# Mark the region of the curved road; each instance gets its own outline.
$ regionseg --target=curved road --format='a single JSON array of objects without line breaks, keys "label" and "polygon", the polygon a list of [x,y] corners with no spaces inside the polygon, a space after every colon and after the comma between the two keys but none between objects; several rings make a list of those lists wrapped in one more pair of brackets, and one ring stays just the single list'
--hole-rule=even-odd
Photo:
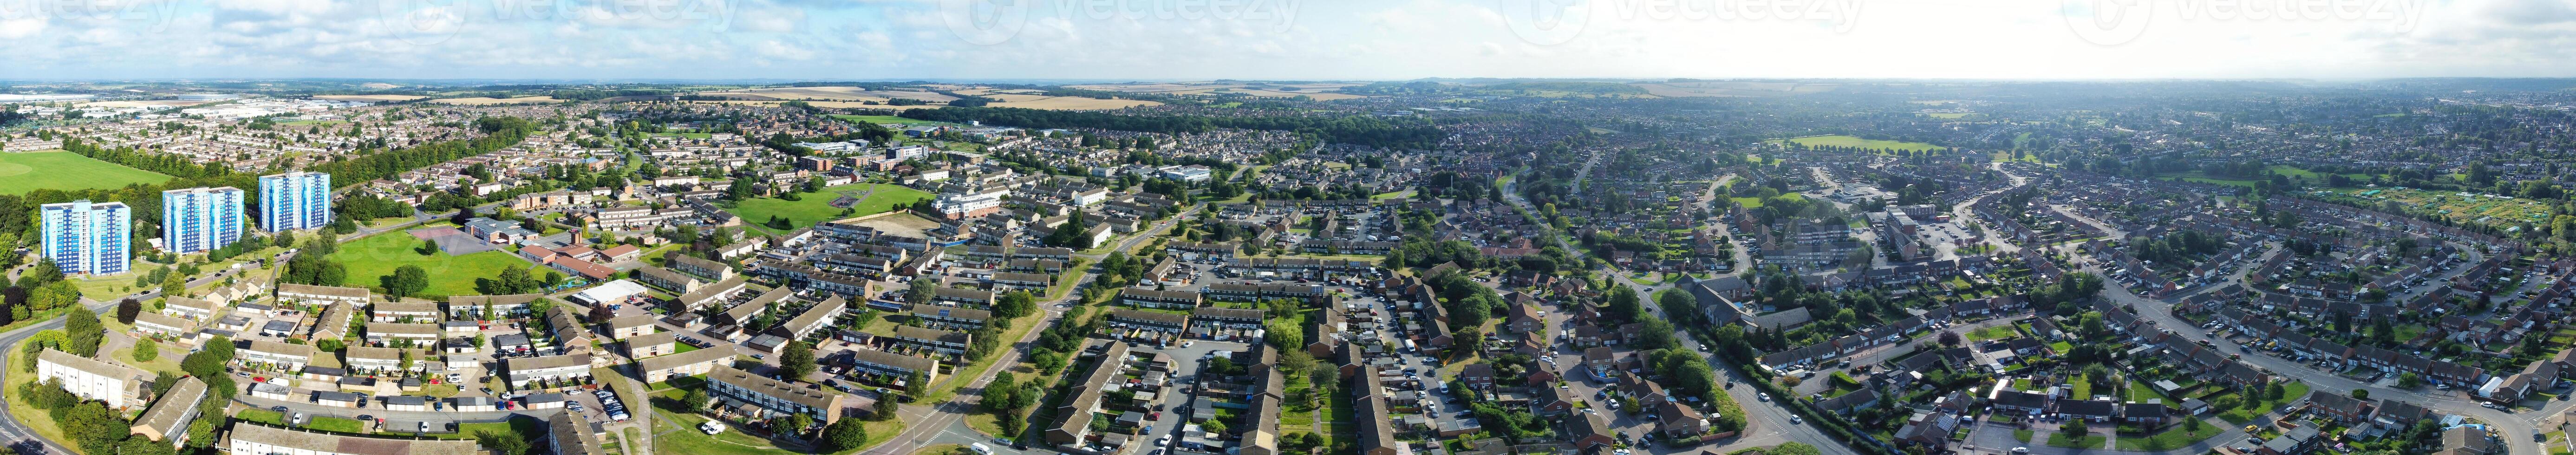
[{"label": "curved road", "polygon": [[[40,437],[16,418],[17,414],[5,400],[0,400],[0,414],[10,414],[13,418],[0,419],[0,437],[16,444],[26,441],[40,441],[46,448],[46,453],[73,453],[60,441],[54,441]],[[63,328],[66,319],[63,315],[0,334],[0,361],[8,365],[15,365],[13,356],[19,353],[19,344],[39,331]],[[155,288],[107,299],[93,300],[85,296],[82,303],[93,311],[104,314],[112,310],[118,301],[128,297],[142,299],[152,298],[159,293]],[[227,269],[189,281],[188,285],[192,288],[213,283],[237,273],[245,269]],[[0,367],[0,381],[5,381],[6,375],[15,368]],[[41,413],[32,413],[28,415],[44,415]]]}]

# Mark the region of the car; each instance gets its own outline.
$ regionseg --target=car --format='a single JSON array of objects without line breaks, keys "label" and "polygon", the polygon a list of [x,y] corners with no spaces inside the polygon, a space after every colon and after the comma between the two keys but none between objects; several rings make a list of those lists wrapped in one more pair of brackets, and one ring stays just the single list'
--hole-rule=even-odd
[{"label": "car", "polygon": [[585,409],[580,403],[576,402],[568,402],[565,404],[565,408],[577,412],[584,411]]},{"label": "car", "polygon": [[2010,450],[2013,453],[2028,453],[2031,451],[2026,447],[2016,447]]},{"label": "car", "polygon": [[1790,421],[1793,424],[1803,424],[1803,419],[1798,416],[1791,416]]},{"label": "car", "polygon": [[371,415],[362,414],[356,417],[356,419],[365,422],[373,422],[380,423]]},{"label": "car", "polygon": [[1154,446],[1158,447],[1162,447],[1170,445],[1171,439],[1169,436],[1164,436],[1158,438],[1155,442]]},{"label": "car", "polygon": [[1759,401],[1767,402],[1771,400],[1767,393],[1762,393],[1757,396]]}]

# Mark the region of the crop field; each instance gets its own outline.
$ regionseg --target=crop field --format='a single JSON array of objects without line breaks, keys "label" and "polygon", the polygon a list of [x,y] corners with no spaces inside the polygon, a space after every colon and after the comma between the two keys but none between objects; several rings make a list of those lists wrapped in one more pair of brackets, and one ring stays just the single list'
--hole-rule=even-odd
[{"label": "crop field", "polygon": [[2468,222],[2502,225],[2544,221],[2549,215],[2549,207],[2544,203],[2530,199],[2475,193],[2435,191],[2409,188],[2395,187],[2391,188],[2338,188],[2331,190],[2318,190],[2314,194],[2331,197],[2339,196],[2356,200],[2366,207],[2375,207],[2393,201],[2411,211],[2441,215]]},{"label": "crop field", "polygon": [[989,106],[1052,110],[1096,110],[1163,105],[1159,102],[1142,100],[1108,99],[1097,99],[1085,97],[1050,97],[1039,95],[1022,95],[1001,94],[986,96],[1018,98],[999,103],[991,103]]},{"label": "crop field", "polygon": [[[1852,147],[1870,149],[1913,151],[1943,150],[1943,147],[1926,143],[1868,139],[1845,135],[1828,135],[1795,138],[1786,140],[1802,145],[1820,146]],[[1775,144],[1781,140],[1771,140]]]},{"label": "crop field", "polygon": [[457,105],[493,105],[553,103],[564,101],[548,96],[534,96],[530,97],[523,97],[503,99],[484,97],[455,98],[431,100],[430,103]]},{"label": "crop field", "polygon": [[700,93],[700,95],[752,95],[782,100],[864,101],[885,101],[889,97],[883,92],[874,92],[858,87],[776,87],[732,90]]},{"label": "crop field", "polygon": [[424,96],[408,95],[320,95],[311,97],[317,99],[343,101],[368,101],[372,102],[393,101],[407,101],[428,98]]},{"label": "crop field", "polygon": [[73,153],[61,151],[0,153],[0,194],[22,194],[38,189],[72,190],[121,188],[129,184],[144,183],[157,183],[169,180],[170,176],[96,160]]},{"label": "crop field", "polygon": [[1256,97],[1275,98],[1286,98],[1298,96],[1306,96],[1318,101],[1329,101],[1351,99],[1367,98],[1367,96],[1348,94],[1301,90],[1297,91],[1259,90],[1243,88],[1219,90],[1218,93],[1238,93]]}]

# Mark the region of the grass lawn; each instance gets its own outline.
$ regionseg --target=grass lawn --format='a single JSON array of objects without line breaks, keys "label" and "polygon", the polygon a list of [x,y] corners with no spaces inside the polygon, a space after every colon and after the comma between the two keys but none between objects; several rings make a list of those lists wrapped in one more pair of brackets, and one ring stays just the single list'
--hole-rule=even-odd
[{"label": "grass lawn", "polygon": [[661,428],[655,436],[656,452],[701,455],[718,455],[731,454],[764,455],[798,453],[779,448],[765,439],[745,434],[733,428],[716,435],[708,435],[695,429],[708,418],[700,415],[673,410],[663,407],[665,402],[676,402],[678,394],[673,394],[669,398],[653,400],[655,418],[670,422],[681,429]]},{"label": "grass lawn", "polygon": [[2171,425],[2164,431],[2143,438],[2133,437],[2121,437],[2116,443],[2117,450],[2126,451],[2164,451],[2177,449],[2213,437],[2226,431],[2227,427],[2213,424],[2203,426],[2196,432],[2185,430],[2186,425]]},{"label": "grass lawn", "polygon": [[912,452],[910,455],[936,455],[959,454],[973,453],[964,446],[955,444],[937,444],[923,447]]},{"label": "grass lawn", "polygon": [[[789,201],[772,197],[763,197],[739,202],[730,210],[754,228],[773,234],[782,234],[793,229],[811,226],[821,222],[885,212],[898,203],[910,203],[934,198],[930,193],[893,184],[859,183],[830,187],[819,193],[800,193],[801,201]],[[842,209],[830,207],[830,203],[839,197],[838,192],[866,190],[874,187],[874,193],[852,208],[856,210],[849,216],[839,216]],[[786,218],[793,227],[787,230],[777,230],[761,225],[774,216]]]},{"label": "grass lawn", "polygon": [[283,415],[278,412],[265,409],[244,409],[231,416],[235,419],[275,425],[283,425]]},{"label": "grass lawn", "polygon": [[2070,438],[2063,432],[2052,432],[2046,444],[2050,446],[2074,448],[2098,448],[2104,445],[2106,437],[2099,435],[2089,435],[2079,438]]},{"label": "grass lawn", "polygon": [[[347,267],[348,286],[382,290],[381,278],[390,275],[398,268],[405,265],[419,266],[426,272],[430,282],[424,293],[432,296],[477,295],[476,279],[495,277],[506,267],[534,267],[529,263],[503,251],[489,251],[453,256],[437,251],[425,256],[416,251],[423,241],[396,230],[342,244],[331,258]],[[531,272],[542,276],[543,269]]]},{"label": "grass lawn", "polygon": [[2080,375],[2069,381],[2068,384],[2071,388],[2071,396],[2080,399],[2090,399],[2092,396],[2092,388],[2088,375]]},{"label": "grass lawn", "polygon": [[2073,347],[2071,343],[2063,341],[2050,343],[2049,347],[2055,352],[2063,353],[2070,352]]},{"label": "grass lawn", "polygon": [[2017,440],[2027,443],[2031,441],[2034,435],[2034,430],[2018,429],[2013,431]]},{"label": "grass lawn", "polygon": [[[1916,151],[1943,150],[1943,147],[1927,143],[1866,139],[1845,135],[1825,135],[1788,139],[1787,141],[1801,145],[1816,146],[1848,147],[1904,151]],[[1782,140],[1773,140],[1768,142],[1778,143]]]},{"label": "grass lawn", "polygon": [[[46,411],[36,408],[23,397],[24,393],[2,393],[10,407],[17,411],[10,414],[30,429],[38,436],[57,441],[71,441]],[[2,368],[9,368],[9,372],[6,376],[5,387],[0,390],[14,391],[33,381],[36,375],[32,368],[22,370],[19,366],[29,364],[12,361],[10,365]],[[275,422],[275,413],[270,412],[270,422]],[[245,414],[257,410],[245,410]]]},{"label": "grass lawn", "polygon": [[67,191],[94,189],[115,189],[138,183],[158,183],[170,180],[170,176],[97,160],[69,152],[0,153],[0,194],[22,194],[38,189],[53,189]]},{"label": "grass lawn", "polygon": [[673,354],[676,354],[689,352],[700,349],[698,347],[685,343],[674,343],[675,348]]},{"label": "grass lawn", "polygon": [[2017,335],[2017,332],[2012,328],[2008,326],[1992,326],[1969,332],[1964,336],[1971,341],[1983,341],[2007,338]]},{"label": "grass lawn", "polygon": [[[158,355],[153,361],[147,362],[136,361],[132,355],[133,348],[130,347],[116,350],[110,354],[110,359],[121,364],[143,370],[148,373],[167,371],[184,375],[179,368],[179,360],[189,352],[186,348],[176,347],[162,342],[158,347]],[[143,340],[137,342],[149,342]]]},{"label": "grass lawn", "polygon": [[[953,399],[957,389],[981,375],[1004,356],[995,355],[973,362],[946,375],[918,402],[927,403],[942,403]],[[1044,313],[1038,312],[1012,322],[1012,328],[1006,330],[999,339],[1014,343],[1035,327]]]},{"label": "grass lawn", "polygon": [[921,120],[885,115],[858,115],[836,114],[831,117],[847,121],[877,124],[906,124],[964,126],[955,123]]},{"label": "grass lawn", "polygon": [[2014,378],[2011,383],[2014,390],[2026,391],[2033,390],[2032,382],[2026,378]]},{"label": "grass lawn", "polygon": [[2131,379],[2126,396],[2128,401],[2143,402],[2152,399],[2163,399],[2165,403],[2179,404],[2179,400],[2173,400],[2156,391],[2151,385]]},{"label": "grass lawn", "polygon": [[360,433],[364,431],[365,425],[358,421],[353,419],[334,417],[311,417],[308,421],[308,427],[314,430],[345,433]]}]

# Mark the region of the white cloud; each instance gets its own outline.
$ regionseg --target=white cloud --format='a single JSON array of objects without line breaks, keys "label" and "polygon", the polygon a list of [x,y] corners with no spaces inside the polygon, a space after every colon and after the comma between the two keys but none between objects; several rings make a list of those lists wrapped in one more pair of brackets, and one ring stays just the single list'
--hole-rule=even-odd
[{"label": "white cloud", "polygon": [[[1732,0],[1728,5],[1785,5],[1783,10],[1647,9],[1651,4],[1714,5],[1717,0],[1587,0],[1581,33],[1561,35],[1514,33],[1526,15],[1505,14],[1494,0],[1294,1],[1293,17],[1184,16],[1164,0],[1111,0],[1108,12],[1057,10],[1089,1],[1017,0],[1029,13],[1000,43],[972,45],[940,16],[944,0],[845,2],[798,0],[606,0],[558,10],[526,8],[528,0],[180,0],[94,14],[0,17],[0,51],[17,57],[0,77],[141,77],[184,75],[287,76],[811,78],[1396,79],[1423,77],[1882,77],[2045,78],[2488,76],[2570,76],[2576,65],[2562,50],[2576,47],[2576,8],[2554,0],[2344,0],[2406,13],[2378,18],[2280,18],[2174,8],[2211,2],[2162,2],[2136,37],[2101,45],[2078,34],[2057,2],[1997,2],[1982,0]],[[1284,12],[1291,0],[1244,0]],[[2298,4],[2307,0],[2247,0],[2248,5]],[[641,2],[677,8],[620,9]]]}]

